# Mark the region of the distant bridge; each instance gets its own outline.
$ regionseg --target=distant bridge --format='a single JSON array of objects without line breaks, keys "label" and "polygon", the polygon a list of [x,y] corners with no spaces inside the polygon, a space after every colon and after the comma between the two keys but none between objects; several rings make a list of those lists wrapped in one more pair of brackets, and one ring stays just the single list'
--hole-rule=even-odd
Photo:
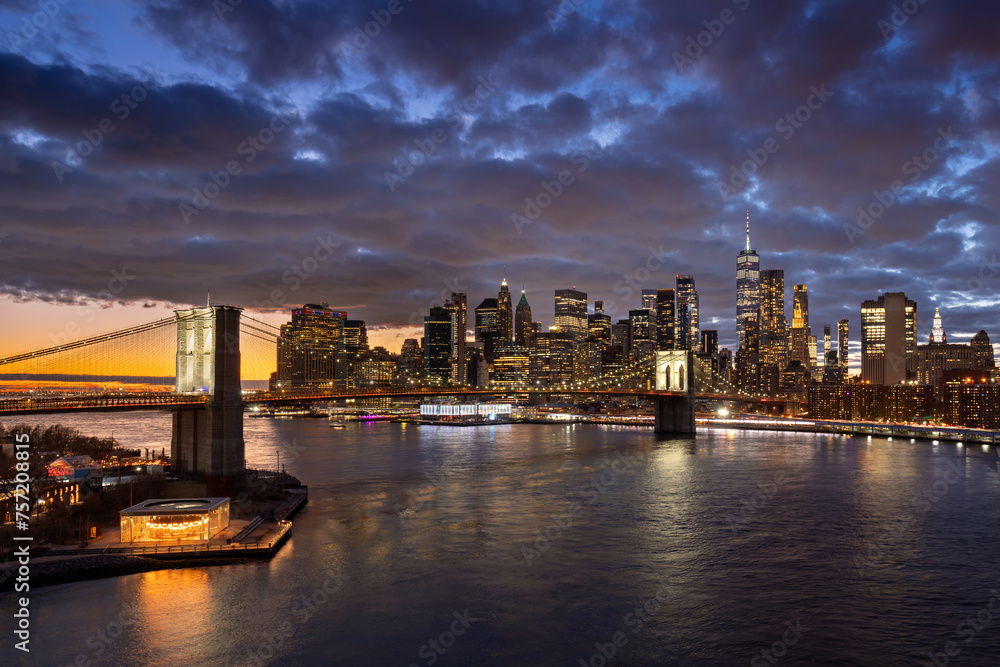
[{"label": "distant bridge", "polygon": [[135,393],[96,395],[44,396],[28,398],[0,400],[0,415],[20,415],[36,413],[62,413],[92,411],[112,411],[145,410],[161,408],[170,408],[183,405],[204,405],[210,398],[205,395],[181,395],[165,392]]},{"label": "distant bridge", "polygon": [[[532,387],[509,389],[499,389],[463,387],[362,389],[313,391],[307,390],[293,390],[281,392],[243,392],[244,405],[302,405],[342,399],[412,399],[453,397],[459,400],[505,396],[527,397],[560,396],[633,398],[651,400],[666,396],[683,396],[682,392],[616,388],[573,389]],[[162,391],[156,392],[115,393],[92,395],[83,394],[42,396],[28,398],[0,399],[0,415],[24,415],[36,413],[64,413],[94,411],[116,411],[166,409],[182,406],[204,405],[211,397],[204,394],[178,394]],[[730,394],[696,392],[696,399],[780,405],[784,405],[786,400],[754,397],[735,397]]]},{"label": "distant bridge", "polygon": [[[211,476],[231,477],[243,473],[242,412],[248,403],[263,405],[301,404],[342,399],[419,399],[449,396],[465,400],[498,396],[533,397],[542,396],[627,397],[652,401],[658,432],[694,433],[694,403],[696,399],[785,404],[780,401],[739,393],[725,380],[706,372],[690,351],[665,351],[627,365],[612,375],[570,387],[494,386],[481,388],[421,386],[339,389],[306,388],[281,391],[243,392],[240,380],[248,380],[247,356],[258,374],[268,375],[276,368],[278,347],[283,340],[277,327],[242,315],[242,309],[227,305],[176,311],[175,316],[77,341],[66,341],[52,347],[0,358],[0,386],[32,395],[0,400],[0,416],[88,411],[171,409],[174,421],[171,451],[176,469]],[[152,385],[163,386],[173,372],[173,391],[155,390]],[[133,391],[94,391],[109,384],[114,388],[131,387]],[[632,388],[640,379],[644,385],[651,380],[655,389]],[[59,393],[55,390],[75,385],[76,392]],[[251,343],[249,354],[241,339]]]}]

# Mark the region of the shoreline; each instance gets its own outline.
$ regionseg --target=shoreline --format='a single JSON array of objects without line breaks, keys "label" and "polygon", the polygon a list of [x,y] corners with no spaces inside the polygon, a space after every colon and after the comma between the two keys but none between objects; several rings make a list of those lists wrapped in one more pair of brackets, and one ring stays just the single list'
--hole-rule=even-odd
[{"label": "shoreline", "polygon": [[814,434],[843,435],[849,437],[907,438],[917,440],[978,444],[985,445],[996,445],[1000,431],[943,426],[917,426],[900,424],[869,422],[842,422],[791,418],[784,423],[779,417],[764,421],[726,419],[711,419],[697,418],[696,428],[719,430],[755,430]]},{"label": "shoreline", "polygon": [[[159,570],[228,565],[240,565],[267,560],[253,557],[174,559],[169,560],[127,555],[110,554],[106,555],[92,555],[68,556],[44,562],[31,562],[30,586],[34,588],[125,576]],[[13,569],[6,567],[2,568],[3,581],[0,585],[0,592],[14,591],[16,564]]]},{"label": "shoreline", "polygon": [[[266,554],[259,553],[252,555],[222,555],[218,552],[206,552],[193,556],[171,557],[168,553],[158,557],[115,553],[105,554],[63,554],[46,551],[31,555],[30,586],[40,587],[119,577],[159,570],[246,564],[269,561],[291,538],[291,532],[289,528]],[[307,491],[295,494],[277,509],[284,521],[297,514],[308,501]],[[16,577],[19,564],[15,561],[0,563],[0,592],[14,591]]]}]

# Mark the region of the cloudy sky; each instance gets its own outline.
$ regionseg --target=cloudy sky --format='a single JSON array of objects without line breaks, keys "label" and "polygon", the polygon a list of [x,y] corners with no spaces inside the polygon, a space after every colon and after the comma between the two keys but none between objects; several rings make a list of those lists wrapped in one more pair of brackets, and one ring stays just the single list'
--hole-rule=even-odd
[{"label": "cloudy sky", "polygon": [[1000,79],[997,2],[712,0],[708,1],[380,0],[361,2],[274,0],[157,0],[140,4],[105,0],[0,0],[0,353],[40,347],[71,326],[83,336],[158,318],[174,307],[213,301],[244,306],[275,322],[289,306],[324,300],[369,323],[375,340],[395,351],[441,292],[466,291],[470,307],[495,294],[504,272],[514,292],[525,286],[536,319],[551,325],[554,289],[574,286],[607,303],[616,319],[639,305],[639,289],[674,286],[675,274],[694,274],[701,297],[703,328],[718,328],[724,345],[735,340],[735,265],[748,209],[762,268],[784,268],[789,302],[793,283],[808,283],[814,333],[846,316],[857,338],[860,301],[901,289],[918,302],[922,343],[937,305],[952,336],[965,339],[981,327],[1000,340],[998,240]]}]

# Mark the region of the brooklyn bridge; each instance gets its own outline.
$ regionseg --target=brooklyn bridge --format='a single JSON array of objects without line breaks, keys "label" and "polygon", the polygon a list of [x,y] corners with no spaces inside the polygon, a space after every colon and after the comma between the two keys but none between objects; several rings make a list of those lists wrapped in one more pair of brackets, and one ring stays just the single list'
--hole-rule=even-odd
[{"label": "brooklyn bridge", "polygon": [[80,340],[0,358],[0,385],[11,398],[0,399],[0,416],[107,410],[171,410],[173,417],[172,462],[178,472],[227,477],[243,472],[243,418],[246,405],[304,405],[346,399],[433,399],[451,397],[466,401],[496,397],[523,402],[545,400],[552,396],[569,396],[598,401],[608,398],[631,398],[652,404],[657,433],[695,433],[695,402],[699,400],[768,403],[768,399],[738,392],[724,379],[704,369],[690,351],[665,351],[629,364],[612,375],[588,382],[561,386],[428,386],[426,382],[411,381],[402,386],[355,387],[319,386],[272,391],[252,387],[277,367],[278,349],[283,341],[280,329],[249,316],[236,306],[210,306],[176,311],[174,316]]}]

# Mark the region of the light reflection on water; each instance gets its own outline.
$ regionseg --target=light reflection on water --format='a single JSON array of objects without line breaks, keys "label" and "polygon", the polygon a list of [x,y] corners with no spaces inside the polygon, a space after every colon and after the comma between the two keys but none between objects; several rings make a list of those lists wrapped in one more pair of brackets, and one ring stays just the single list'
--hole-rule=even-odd
[{"label": "light reflection on water", "polygon": [[[928,651],[941,652],[965,617],[985,607],[1000,578],[996,557],[1000,543],[1000,481],[976,448],[810,434],[710,431],[693,438],[657,439],[647,428],[513,425],[477,428],[415,427],[390,424],[352,424],[346,429],[328,429],[324,420],[246,420],[247,459],[254,466],[277,459],[310,486],[310,503],[296,519],[291,542],[270,562],[154,573],[40,589],[32,594],[39,647],[32,664],[68,664],[81,652],[95,664],[260,664],[429,665],[429,639],[439,638],[465,610],[476,620],[434,663],[440,665],[579,665],[621,630],[628,642],[616,650],[615,664],[745,664],[780,639],[793,621],[807,629],[782,659],[782,664],[924,664]],[[168,415],[113,416],[117,439],[131,433],[170,444]],[[999,664],[1000,626],[979,633],[950,664]],[[100,656],[87,641],[132,604],[139,619],[106,644]],[[669,579],[668,601],[636,629],[634,612]],[[925,508],[914,500],[955,469],[961,477]],[[110,426],[109,416],[88,415],[73,427]],[[340,589],[325,595],[322,586],[335,573],[349,577]],[[860,572],[853,559],[868,554],[872,563]]]}]

